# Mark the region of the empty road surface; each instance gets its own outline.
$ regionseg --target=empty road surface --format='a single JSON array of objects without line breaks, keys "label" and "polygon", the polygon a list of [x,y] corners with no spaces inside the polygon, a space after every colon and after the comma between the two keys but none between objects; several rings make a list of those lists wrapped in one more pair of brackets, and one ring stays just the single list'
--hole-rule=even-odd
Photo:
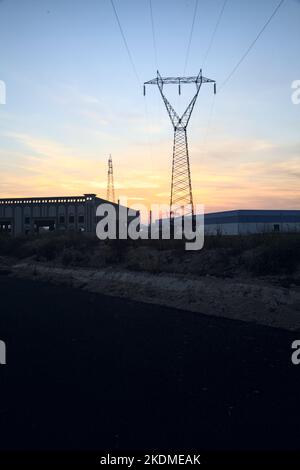
[{"label": "empty road surface", "polygon": [[0,276],[0,339],[6,342],[7,365],[0,365],[0,449],[153,449],[164,450],[217,449],[290,449],[299,447],[300,403],[300,367],[291,363],[291,344],[300,334],[256,325],[94,294],[79,290]]}]

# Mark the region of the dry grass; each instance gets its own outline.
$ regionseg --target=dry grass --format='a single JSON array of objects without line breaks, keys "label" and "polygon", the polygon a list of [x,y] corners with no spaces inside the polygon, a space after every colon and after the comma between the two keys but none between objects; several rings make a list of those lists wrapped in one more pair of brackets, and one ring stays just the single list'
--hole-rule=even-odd
[{"label": "dry grass", "polygon": [[290,275],[296,272],[300,267],[300,234],[268,234],[241,236],[206,236],[204,248],[198,252],[189,252],[184,250],[184,240],[140,240],[136,241],[126,240],[101,241],[94,237],[79,233],[65,233],[61,234],[51,233],[39,236],[21,237],[15,238],[0,236],[0,254],[14,257],[19,259],[32,258],[38,261],[50,262],[67,266],[76,266],[99,267],[110,265],[120,265],[128,269],[156,273],[161,272],[203,275],[207,274],[226,277],[236,275],[242,271],[254,276],[267,275]]}]

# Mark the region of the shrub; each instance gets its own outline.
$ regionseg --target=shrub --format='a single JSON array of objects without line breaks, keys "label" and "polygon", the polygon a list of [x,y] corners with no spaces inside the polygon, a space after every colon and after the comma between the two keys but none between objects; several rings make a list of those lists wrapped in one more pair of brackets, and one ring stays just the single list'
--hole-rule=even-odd
[{"label": "shrub", "polygon": [[294,272],[300,263],[300,236],[286,235],[279,236],[269,239],[269,243],[262,246],[254,250],[244,257],[244,263],[247,269],[254,274],[258,275],[277,274],[290,274]]}]

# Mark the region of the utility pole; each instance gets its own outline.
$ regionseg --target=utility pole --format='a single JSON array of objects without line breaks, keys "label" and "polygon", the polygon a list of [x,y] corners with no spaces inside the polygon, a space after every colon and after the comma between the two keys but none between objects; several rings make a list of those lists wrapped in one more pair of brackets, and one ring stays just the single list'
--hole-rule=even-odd
[{"label": "utility pole", "polygon": [[[216,93],[216,82],[203,76],[202,75],[202,69],[197,76],[187,77],[162,77],[157,70],[157,77],[149,81],[144,83],[144,96],[146,93],[146,85],[154,84],[158,86],[162,98],[174,129],[173,151],[172,170],[170,205],[170,218],[179,215],[185,215],[194,214],[194,209],[192,191],[191,174],[188,147],[187,134],[187,127],[196,101],[202,84],[205,83],[214,83],[214,93]],[[181,117],[176,112],[166,97],[163,91],[164,84],[178,84],[178,93],[181,94],[181,84],[196,84],[196,92]]]},{"label": "utility pole", "polygon": [[107,189],[107,200],[112,202],[115,203],[115,197],[114,182],[113,169],[112,158],[110,154],[108,161],[108,170]]}]

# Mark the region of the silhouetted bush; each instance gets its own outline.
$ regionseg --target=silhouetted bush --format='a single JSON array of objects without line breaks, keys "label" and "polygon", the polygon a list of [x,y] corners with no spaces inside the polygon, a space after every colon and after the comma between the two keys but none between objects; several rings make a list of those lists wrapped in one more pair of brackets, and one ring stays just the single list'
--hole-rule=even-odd
[{"label": "silhouetted bush", "polygon": [[1,235],[0,238],[0,254],[9,256],[13,256],[19,258],[21,258],[23,253],[23,249],[24,245],[28,239],[28,238],[24,236],[16,237],[15,238],[8,235]]},{"label": "silhouetted bush", "polygon": [[62,253],[61,257],[61,261],[64,266],[81,266],[87,264],[88,260],[87,256],[83,252],[73,248],[65,248]]},{"label": "silhouetted bush", "polygon": [[300,264],[300,236],[290,235],[281,235],[281,236],[270,238],[268,244],[265,244],[255,249],[244,258],[244,264],[249,271],[256,275],[281,274],[290,274],[294,272]]}]

